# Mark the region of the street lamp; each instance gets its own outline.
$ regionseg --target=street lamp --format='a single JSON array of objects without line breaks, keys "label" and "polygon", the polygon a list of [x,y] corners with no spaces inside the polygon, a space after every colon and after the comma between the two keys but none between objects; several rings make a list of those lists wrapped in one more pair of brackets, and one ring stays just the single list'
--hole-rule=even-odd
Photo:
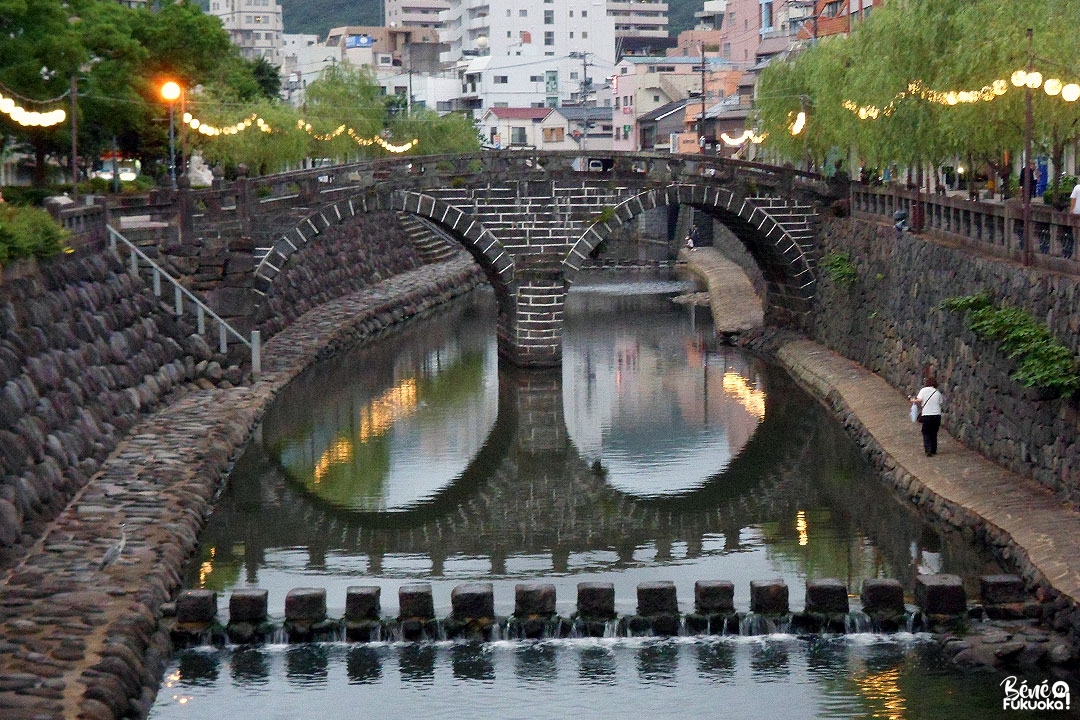
[{"label": "street lamp", "polygon": [[174,115],[175,101],[180,98],[182,91],[178,83],[172,81],[168,81],[162,85],[160,92],[162,97],[169,103],[169,143],[170,165],[170,177],[171,189],[177,190],[176,171],[175,144],[175,132]]},{"label": "street lamp", "polygon": [[1021,257],[1023,266],[1031,265],[1032,256],[1032,229],[1031,202],[1034,191],[1034,172],[1028,177],[1027,172],[1031,159],[1033,127],[1033,90],[1042,85],[1042,74],[1033,71],[1033,29],[1028,28],[1026,32],[1029,48],[1028,60],[1026,70],[1018,70],[1012,74],[1011,81],[1016,87],[1025,87],[1024,151],[1021,166],[1021,178],[1028,178],[1022,189],[1022,213],[1023,239]]}]

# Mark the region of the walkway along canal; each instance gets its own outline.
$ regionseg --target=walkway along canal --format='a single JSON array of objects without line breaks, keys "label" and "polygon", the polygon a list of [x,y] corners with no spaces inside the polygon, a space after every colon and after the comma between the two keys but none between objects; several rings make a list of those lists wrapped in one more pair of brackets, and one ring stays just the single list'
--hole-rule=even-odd
[{"label": "walkway along canal", "polygon": [[[450,266],[429,266],[392,278],[371,289],[313,309],[266,343],[263,380],[253,387],[215,388],[192,392],[132,427],[118,448],[0,584],[0,713],[5,718],[108,718],[146,714],[159,684],[169,638],[159,625],[161,607],[179,587],[179,579],[231,464],[277,392],[313,362],[425,307],[430,307],[471,287],[479,279],[469,260]],[[922,460],[917,434],[906,424],[906,393],[854,363],[808,340],[767,333],[756,346],[773,352],[801,382],[834,409],[888,479],[920,505],[971,536],[998,546],[1046,603],[1049,622],[1076,637],[1080,629],[1076,600],[1080,595],[1080,563],[1073,549],[1080,534],[1080,515],[1059,503],[1043,487],[1003,470],[944,436],[939,457]],[[119,560],[98,571],[98,559],[119,539],[123,525],[128,539]],[[1070,663],[1073,657],[1067,647],[1056,659]],[[695,253],[695,264],[707,263],[705,253]]]}]

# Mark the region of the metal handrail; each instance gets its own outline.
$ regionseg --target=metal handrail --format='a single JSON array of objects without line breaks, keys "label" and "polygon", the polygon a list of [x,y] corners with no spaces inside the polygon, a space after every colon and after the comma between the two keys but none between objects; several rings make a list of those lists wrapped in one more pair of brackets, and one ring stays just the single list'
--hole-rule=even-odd
[{"label": "metal handrail", "polygon": [[179,317],[185,312],[183,299],[185,295],[196,308],[197,330],[200,335],[206,335],[206,314],[216,321],[218,327],[219,349],[222,354],[227,353],[228,343],[228,335],[232,336],[251,351],[252,376],[257,381],[261,374],[261,334],[259,330],[252,330],[250,341],[231,326],[145,254],[142,250],[110,225],[106,225],[109,232],[108,248],[120,259],[120,255],[117,249],[117,240],[123,242],[129,250],[130,271],[134,274],[138,274],[140,260],[152,269],[152,287],[157,298],[162,296],[162,276],[174,287],[174,314]]}]

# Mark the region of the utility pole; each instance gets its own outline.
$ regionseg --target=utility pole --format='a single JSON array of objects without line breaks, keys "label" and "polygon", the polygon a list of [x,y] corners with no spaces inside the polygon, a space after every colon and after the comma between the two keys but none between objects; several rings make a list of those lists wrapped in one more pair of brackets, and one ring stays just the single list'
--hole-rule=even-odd
[{"label": "utility pole", "polygon": [[705,83],[706,79],[705,50],[704,42],[699,43],[701,62],[701,86],[700,90],[701,110],[701,114],[698,127],[699,133],[699,146],[701,154],[705,154],[705,130],[706,100]]},{"label": "utility pole", "polygon": [[78,203],[78,163],[77,140],[77,101],[78,89],[77,85],[78,79],[77,74],[73,73],[70,77],[70,86],[69,90],[70,98],[71,132],[71,171],[73,183],[72,196],[74,202]]},{"label": "utility pole", "polygon": [[589,53],[583,51],[580,54],[582,61],[581,99],[581,105],[583,108],[587,105],[588,91],[591,84],[588,77],[588,66],[589,68],[588,57]]}]

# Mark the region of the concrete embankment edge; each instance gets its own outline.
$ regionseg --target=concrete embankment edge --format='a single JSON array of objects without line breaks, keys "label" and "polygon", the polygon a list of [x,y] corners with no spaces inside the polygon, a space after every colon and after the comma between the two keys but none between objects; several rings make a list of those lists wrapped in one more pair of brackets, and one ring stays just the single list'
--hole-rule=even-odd
[{"label": "concrete embankment edge", "polygon": [[799,383],[834,412],[883,479],[917,507],[974,542],[988,546],[1004,561],[1013,565],[1044,606],[1044,621],[1056,631],[1067,633],[1074,647],[1080,644],[1080,613],[1076,599],[1080,597],[1080,575],[1074,546],[1080,535],[1080,515],[1034,481],[1005,470],[942,433],[938,455],[930,459],[923,455],[918,427],[907,420],[907,396],[888,385],[880,376],[814,342],[801,338],[774,336],[768,340],[749,343],[775,357]]}]

